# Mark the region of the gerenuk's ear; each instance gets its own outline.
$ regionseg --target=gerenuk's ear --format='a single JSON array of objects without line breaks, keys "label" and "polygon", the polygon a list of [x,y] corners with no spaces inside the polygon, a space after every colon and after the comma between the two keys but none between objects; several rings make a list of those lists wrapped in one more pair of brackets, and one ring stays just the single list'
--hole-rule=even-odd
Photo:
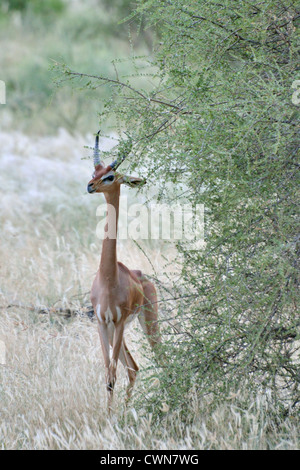
[{"label": "gerenuk's ear", "polygon": [[134,177],[125,175],[121,177],[121,184],[125,184],[131,187],[139,187],[143,186],[146,182],[146,180],[142,178]]}]

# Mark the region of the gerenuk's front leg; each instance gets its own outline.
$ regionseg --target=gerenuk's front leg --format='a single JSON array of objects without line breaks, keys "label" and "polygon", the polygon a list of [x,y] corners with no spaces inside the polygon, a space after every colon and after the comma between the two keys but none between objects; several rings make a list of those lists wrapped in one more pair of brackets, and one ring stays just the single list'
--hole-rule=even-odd
[{"label": "gerenuk's front leg", "polygon": [[110,356],[110,349],[109,332],[107,324],[102,322],[98,321],[98,331],[100,339],[100,342],[104,360],[105,368],[106,383],[106,387],[108,392],[108,413],[111,410],[112,398],[111,377],[110,374],[111,365]]},{"label": "gerenuk's front leg", "polygon": [[124,331],[124,324],[123,320],[122,320],[115,324],[113,342],[112,358],[110,362],[109,370],[107,387],[109,394],[109,400],[111,406],[113,398],[113,393],[116,380],[116,374],[118,361],[122,344]]}]

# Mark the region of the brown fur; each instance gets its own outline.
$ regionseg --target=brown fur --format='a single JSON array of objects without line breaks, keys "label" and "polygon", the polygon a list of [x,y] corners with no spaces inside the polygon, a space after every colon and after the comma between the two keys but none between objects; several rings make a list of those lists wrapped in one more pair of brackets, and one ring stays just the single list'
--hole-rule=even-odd
[{"label": "brown fur", "polygon": [[[91,299],[98,322],[98,329],[106,370],[106,384],[108,392],[108,405],[111,409],[114,386],[116,381],[116,370],[119,357],[127,371],[129,380],[127,394],[129,398],[136,379],[138,367],[127,347],[124,338],[124,331],[126,323],[136,315],[140,322],[153,350],[161,340],[158,326],[157,301],[155,286],[144,276],[140,270],[130,270],[123,264],[117,261],[116,248],[116,239],[105,238],[103,241],[100,266],[92,286]],[[111,171],[111,167],[104,168],[99,164],[95,170],[95,175],[88,185],[95,192],[103,192],[108,203],[114,206],[118,218],[119,207],[120,185],[129,178],[123,179],[122,175],[117,174],[112,184],[106,184],[101,180],[102,176]],[[107,224],[118,223],[114,219],[110,219],[108,210]],[[110,358],[110,346],[112,346],[112,357]],[[135,183],[140,179],[134,178]]]}]

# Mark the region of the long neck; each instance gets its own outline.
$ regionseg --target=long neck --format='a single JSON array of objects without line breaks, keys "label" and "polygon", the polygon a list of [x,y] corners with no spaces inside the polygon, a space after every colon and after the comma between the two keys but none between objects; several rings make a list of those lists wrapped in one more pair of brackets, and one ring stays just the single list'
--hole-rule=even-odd
[{"label": "long neck", "polygon": [[117,231],[119,211],[119,205],[120,189],[118,186],[117,190],[112,193],[104,193],[107,204],[107,210],[105,232],[102,246],[102,250],[100,262],[100,281],[111,287],[117,286],[118,282],[117,251]]}]

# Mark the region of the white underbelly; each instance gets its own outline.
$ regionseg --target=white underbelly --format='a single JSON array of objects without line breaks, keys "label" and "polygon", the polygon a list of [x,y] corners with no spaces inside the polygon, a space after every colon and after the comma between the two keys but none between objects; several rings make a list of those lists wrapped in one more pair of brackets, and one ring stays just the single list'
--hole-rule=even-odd
[{"label": "white underbelly", "polygon": [[115,310],[116,310],[115,314],[113,314],[111,309],[108,307],[105,312],[101,312],[101,305],[97,304],[96,310],[96,314],[100,323],[104,323],[108,324],[112,322],[119,322],[121,318],[121,309],[117,306]]}]

